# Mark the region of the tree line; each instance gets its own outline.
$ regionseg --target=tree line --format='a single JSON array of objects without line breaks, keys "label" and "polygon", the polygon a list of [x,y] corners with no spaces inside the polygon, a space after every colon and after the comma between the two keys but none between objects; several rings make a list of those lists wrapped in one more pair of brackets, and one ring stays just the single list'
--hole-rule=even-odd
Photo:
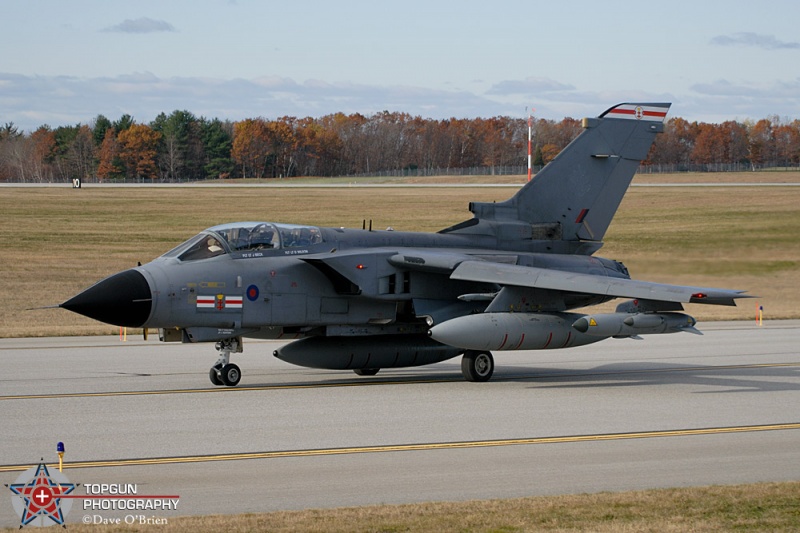
[{"label": "tree line", "polygon": [[[190,181],[207,179],[361,175],[399,169],[453,169],[475,167],[495,168],[527,165],[528,120],[509,117],[433,120],[387,110],[370,116],[338,113],[316,118],[283,117],[273,120],[254,118],[235,122],[197,117],[187,110],[177,110],[168,115],[162,113],[149,123],[138,123],[128,114],[113,121],[100,114],[89,124],[52,128],[44,124],[31,133],[22,132],[11,122],[0,128],[0,181],[30,182],[89,181]],[[673,170],[711,170],[723,165],[739,165],[747,168],[800,165],[800,120],[791,121],[774,116],[756,121],[727,121],[720,124],[689,122],[679,117],[669,119],[644,164],[666,166]],[[566,117],[560,121],[537,119],[532,122],[535,167],[551,161],[581,130],[581,121]]]}]

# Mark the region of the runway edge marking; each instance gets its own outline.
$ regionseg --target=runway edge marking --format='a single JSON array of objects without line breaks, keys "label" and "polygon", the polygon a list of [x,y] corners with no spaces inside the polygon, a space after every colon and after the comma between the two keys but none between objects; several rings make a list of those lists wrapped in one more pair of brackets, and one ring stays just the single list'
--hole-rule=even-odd
[{"label": "runway edge marking", "polygon": [[[262,459],[342,455],[349,454],[439,450],[444,449],[462,449],[522,445],[610,441],[617,440],[711,435],[800,429],[800,422],[792,423],[667,430],[621,433],[507,439],[413,444],[382,445],[359,447],[348,447],[239,453],[227,454],[105,460],[64,463],[62,467],[70,469],[173,464]],[[24,471],[34,465],[0,465],[0,472]]]}]

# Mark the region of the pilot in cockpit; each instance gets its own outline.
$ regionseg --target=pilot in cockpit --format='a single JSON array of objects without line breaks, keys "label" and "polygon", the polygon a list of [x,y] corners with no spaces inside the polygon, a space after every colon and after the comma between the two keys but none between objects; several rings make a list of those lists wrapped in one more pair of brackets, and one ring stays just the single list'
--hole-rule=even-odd
[{"label": "pilot in cockpit", "polygon": [[249,248],[258,250],[259,249],[273,248],[274,246],[273,242],[274,234],[273,230],[264,224],[257,226],[251,231],[249,239]]},{"label": "pilot in cockpit", "polygon": [[223,249],[220,243],[217,239],[213,237],[209,237],[207,241],[207,248],[211,255],[211,256],[216,255],[223,250]]},{"label": "pilot in cockpit", "polygon": [[311,239],[311,232],[309,228],[301,228],[299,234],[296,244],[300,246],[307,246],[312,244]]}]

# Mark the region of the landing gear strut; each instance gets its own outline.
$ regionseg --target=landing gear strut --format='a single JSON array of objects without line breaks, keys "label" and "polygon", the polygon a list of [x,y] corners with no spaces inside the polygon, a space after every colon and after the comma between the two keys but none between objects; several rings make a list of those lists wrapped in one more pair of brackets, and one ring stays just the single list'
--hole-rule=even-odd
[{"label": "landing gear strut", "polygon": [[216,386],[236,386],[239,382],[241,378],[241,371],[238,366],[229,362],[231,353],[239,353],[243,352],[241,338],[237,337],[216,342],[216,348],[220,353],[219,358],[209,372],[209,377],[212,383]]},{"label": "landing gear strut", "polygon": [[490,380],[494,370],[494,362],[492,354],[487,351],[477,351],[469,350],[464,352],[461,364],[462,373],[465,379],[472,382],[485,382]]}]

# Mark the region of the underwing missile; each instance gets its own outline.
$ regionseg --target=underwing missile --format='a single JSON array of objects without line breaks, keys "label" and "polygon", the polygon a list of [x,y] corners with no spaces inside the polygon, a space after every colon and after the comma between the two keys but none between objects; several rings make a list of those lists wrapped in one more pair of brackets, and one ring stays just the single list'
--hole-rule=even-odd
[{"label": "underwing missile", "polygon": [[616,313],[600,314],[584,316],[575,321],[572,326],[577,331],[585,334],[604,338],[613,337],[628,337],[645,334],[653,334],[674,333],[683,331],[697,334],[701,333],[694,328],[696,321],[693,317],[682,313],[666,312],[668,313],[640,313],[636,314]]}]

